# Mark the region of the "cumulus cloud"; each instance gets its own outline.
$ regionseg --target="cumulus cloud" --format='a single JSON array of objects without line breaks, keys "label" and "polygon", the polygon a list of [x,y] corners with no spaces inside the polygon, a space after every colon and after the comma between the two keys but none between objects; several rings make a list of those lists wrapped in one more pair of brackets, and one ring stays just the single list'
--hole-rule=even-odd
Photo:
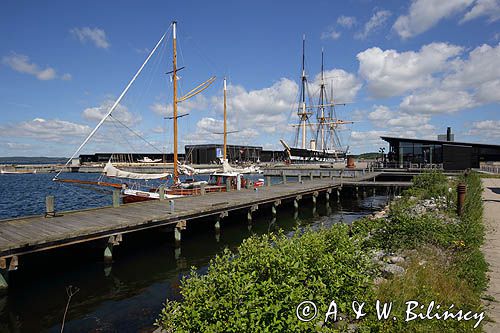
[{"label": "cumulus cloud", "polygon": [[[189,113],[193,111],[203,111],[209,108],[209,101],[203,94],[199,94],[191,98],[178,104],[178,113],[181,114]],[[161,116],[167,117],[171,117],[173,114],[173,104],[165,102],[156,102],[150,105],[150,110],[157,114]]]},{"label": "cumulus cloud", "polygon": [[375,31],[379,28],[384,25],[391,15],[391,12],[387,10],[380,10],[376,12],[375,12],[369,20],[369,21],[365,23],[364,28],[362,31],[358,32],[355,36],[355,38],[360,39],[364,39],[368,37],[371,33]]},{"label": "cumulus cloud", "polygon": [[110,47],[110,43],[107,39],[105,31],[96,27],[95,28],[85,27],[80,28],[74,28],[69,31],[74,36],[79,39],[80,42],[85,43],[88,41],[92,42],[96,47],[106,49]]},{"label": "cumulus cloud", "polygon": [[475,87],[500,78],[500,43],[493,47],[489,45],[485,44],[475,48],[469,54],[468,59],[456,62],[452,73],[444,79],[443,84],[446,87],[461,89],[468,87]]},{"label": "cumulus cloud", "polygon": [[[86,108],[82,113],[83,118],[87,120],[95,122],[99,122],[107,113],[110,109],[114,103],[114,101],[110,99],[104,101],[101,105],[94,107]],[[127,126],[131,126],[141,121],[141,116],[131,113],[126,106],[119,104],[115,109],[112,114],[113,118],[118,120]]]},{"label": "cumulus cloud", "polygon": [[500,0],[477,0],[474,5],[464,16],[459,23],[463,23],[477,18],[483,16],[487,16],[489,22],[493,22],[500,19]]},{"label": "cumulus cloud", "polygon": [[424,126],[429,124],[430,118],[428,115],[420,114],[413,114],[409,113],[399,110],[394,111],[383,105],[375,105],[373,108],[374,110],[368,114],[368,118],[376,127],[383,128],[411,128]]},{"label": "cumulus cloud", "polygon": [[422,33],[428,30],[437,24],[440,20],[454,15],[464,10],[472,4],[475,0],[448,0],[444,1],[426,0],[413,0],[409,9],[408,14],[399,16],[393,26],[393,28],[401,38],[406,39]]},{"label": "cumulus cloud", "polygon": [[[58,78],[58,76],[55,69],[51,67],[41,68],[36,64],[30,61],[29,57],[22,54],[13,53],[9,56],[5,56],[1,59],[3,64],[18,72],[33,75],[38,79],[43,81],[50,80]],[[59,77],[63,80],[71,80],[71,74],[66,73]]]},{"label": "cumulus cloud", "polygon": [[500,139],[500,120],[483,120],[481,121],[473,122],[470,127],[470,128],[466,135],[470,135],[477,136],[489,139]]},{"label": "cumulus cloud", "polygon": [[62,120],[54,119],[35,118],[35,119],[18,123],[12,125],[0,126],[0,136],[17,137],[24,137],[35,138],[39,140],[62,142],[66,141],[69,138],[82,137],[86,135],[90,132],[90,128],[88,126]]},{"label": "cumulus cloud", "polygon": [[337,24],[346,28],[352,28],[357,22],[356,18],[352,16],[345,16],[343,15],[337,18]]},{"label": "cumulus cloud", "polygon": [[417,52],[413,51],[399,52],[395,50],[382,50],[378,47],[374,47],[358,53],[357,57],[359,61],[359,74],[367,81],[369,91],[376,97],[387,97],[400,95],[410,90],[431,85],[435,80],[433,74],[441,72],[448,69],[449,59],[458,55],[462,52],[462,48],[457,46],[446,43],[433,43],[425,45]]},{"label": "cumulus cloud", "polygon": [[[340,103],[346,102],[350,102],[354,100],[362,85],[361,81],[353,74],[345,71],[341,69],[333,69],[331,70],[326,70],[324,73],[325,82],[327,86],[333,84],[333,96],[336,101]],[[312,85],[315,87],[319,87],[321,80],[321,73],[318,73],[314,78]],[[330,91],[327,92],[330,94]]]},{"label": "cumulus cloud", "polygon": [[435,90],[430,90],[420,93],[408,95],[404,98],[400,105],[401,110],[414,113],[451,113],[473,107],[477,105],[472,95],[465,91],[458,91],[437,89]]}]

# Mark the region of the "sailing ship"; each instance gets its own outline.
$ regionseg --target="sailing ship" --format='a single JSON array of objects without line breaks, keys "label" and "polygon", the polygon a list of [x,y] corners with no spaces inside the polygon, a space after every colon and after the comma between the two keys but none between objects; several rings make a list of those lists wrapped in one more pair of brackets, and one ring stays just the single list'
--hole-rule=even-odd
[{"label": "sailing ship", "polygon": [[[186,174],[190,167],[179,163],[178,154],[178,118],[185,116],[178,113],[178,103],[185,101],[207,89],[215,80],[215,76],[213,76],[190,91],[183,96],[178,97],[177,72],[182,69],[177,67],[177,22],[173,21],[172,28],[173,69],[166,74],[171,74],[173,86],[173,129],[173,173],[166,172],[158,174],[140,173],[122,170],[114,166],[111,159],[105,165],[102,175],[113,179],[124,180],[121,184],[100,180],[96,182],[71,179],[60,179],[59,177],[64,167],[59,172],[52,180],[62,182],[86,184],[121,188],[123,203],[151,200],[158,200],[162,196],[167,199],[177,198],[183,196],[201,194],[202,185],[205,192],[219,192],[226,191],[228,185],[234,188],[240,187],[246,180],[242,178],[241,173],[238,169],[231,168],[227,162],[226,153],[226,140],[227,136],[226,125],[226,83],[224,79],[224,159],[222,165],[222,170],[211,175],[208,181],[196,181],[192,179],[188,179],[181,182],[180,173]],[[70,158],[65,166],[76,156],[104,122],[113,112],[151,57],[165,38],[166,32],[158,42],[145,61],[110,109]],[[143,189],[143,187],[129,181],[139,181],[158,180],[163,181],[171,179],[171,186],[161,185],[157,187]]]},{"label": "sailing ship", "polygon": [[[324,51],[321,52],[321,67],[320,86],[318,104],[311,103],[308,97],[308,82],[305,67],[305,37],[304,35],[302,46],[302,65],[300,91],[299,102],[297,113],[300,123],[291,125],[297,129],[295,135],[294,145],[290,146],[284,139],[280,140],[290,161],[293,162],[333,162],[342,161],[346,158],[348,151],[348,147],[344,147],[342,143],[338,132],[339,126],[354,123],[351,121],[346,121],[338,118],[335,107],[338,105],[345,105],[345,103],[335,103],[333,97],[333,90],[329,97],[327,94],[324,72]],[[312,110],[316,110],[316,122],[310,121],[314,114]],[[308,137],[310,139],[308,148]],[[310,134],[307,133],[310,128]],[[299,146],[299,139],[301,143]]]}]

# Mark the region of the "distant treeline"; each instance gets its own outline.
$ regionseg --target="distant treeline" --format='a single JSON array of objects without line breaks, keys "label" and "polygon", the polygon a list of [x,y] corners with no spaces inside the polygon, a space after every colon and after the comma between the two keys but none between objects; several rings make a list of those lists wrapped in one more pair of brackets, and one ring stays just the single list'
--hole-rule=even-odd
[{"label": "distant treeline", "polygon": [[376,159],[376,158],[381,156],[381,154],[376,152],[370,152],[368,153],[363,153],[359,155],[354,155],[353,154],[354,158],[363,160],[366,159]]},{"label": "distant treeline", "polygon": [[19,157],[15,156],[17,157],[0,157],[0,164],[50,164],[65,163],[67,160],[67,158],[61,157]]}]

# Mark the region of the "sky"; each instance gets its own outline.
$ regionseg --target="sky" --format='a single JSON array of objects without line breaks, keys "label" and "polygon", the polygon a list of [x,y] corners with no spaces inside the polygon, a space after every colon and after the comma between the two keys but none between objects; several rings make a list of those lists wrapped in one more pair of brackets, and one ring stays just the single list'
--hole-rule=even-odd
[{"label": "sky", "polygon": [[172,152],[172,120],[164,119],[172,114],[172,81],[168,73],[172,67],[172,21],[178,21],[178,65],[186,67],[178,73],[181,96],[215,75],[215,82],[201,93],[179,104],[179,113],[188,115],[179,119],[179,144],[181,152],[185,144],[222,143],[222,79],[226,76],[228,83],[228,111],[229,143],[262,146],[267,149],[281,149],[280,138],[293,144],[297,112],[301,68],[302,38],[306,37],[306,69],[312,105],[317,103],[322,48],[323,52],[327,90],[339,105],[336,109],[340,118],[355,121],[340,131],[344,146],[348,145],[352,153],[375,151],[388,145],[380,139],[381,135],[434,139],[451,125],[457,141],[500,144],[500,0],[446,0],[375,1],[365,0],[328,1],[90,1],[80,2],[3,0],[0,5],[0,156],[70,156],[111,107],[163,34],[165,38],[112,115],[83,149],[82,153],[107,152]]}]

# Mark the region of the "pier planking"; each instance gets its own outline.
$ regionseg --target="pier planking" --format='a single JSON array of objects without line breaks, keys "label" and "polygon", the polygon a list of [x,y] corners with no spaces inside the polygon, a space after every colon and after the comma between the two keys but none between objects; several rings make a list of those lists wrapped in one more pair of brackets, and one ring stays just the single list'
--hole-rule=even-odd
[{"label": "pier planking", "polygon": [[[249,189],[243,189],[239,191],[209,193],[203,196],[190,196],[174,199],[175,208],[173,213],[170,209],[169,200],[140,202],[120,206],[115,208],[111,207],[99,208],[68,212],[58,212],[56,217],[47,218],[40,216],[13,219],[0,221],[0,258],[47,250],[54,248],[140,230],[169,225],[175,226],[179,222],[219,214],[223,212],[250,208],[254,205],[268,204],[280,200],[292,199],[299,195],[305,196],[342,186],[341,180],[337,178],[332,179],[324,178],[311,181],[295,182],[261,187],[257,190]],[[358,177],[349,179],[348,184],[352,185],[358,182],[373,185],[370,181],[379,173],[367,173]]]}]

